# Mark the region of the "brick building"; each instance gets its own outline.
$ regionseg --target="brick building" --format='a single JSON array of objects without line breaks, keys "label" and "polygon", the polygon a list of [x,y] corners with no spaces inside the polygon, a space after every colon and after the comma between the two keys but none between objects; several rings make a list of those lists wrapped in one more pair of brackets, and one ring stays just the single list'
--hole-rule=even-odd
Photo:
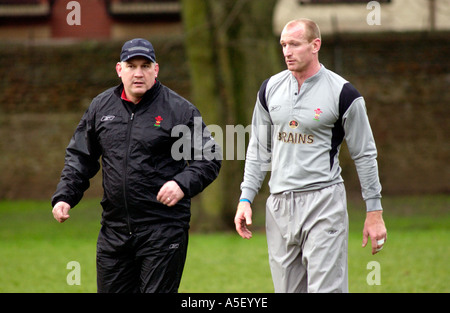
[{"label": "brick building", "polygon": [[[134,35],[144,37],[160,34],[182,34],[181,11],[180,0],[10,0],[0,0],[0,39],[41,39],[64,38],[91,39],[124,39]],[[361,33],[389,31],[403,32],[414,31],[450,31],[450,0],[380,0],[376,1],[360,0],[278,0],[274,11],[273,22],[274,33],[278,36],[286,21],[300,17],[308,17],[318,22],[324,35],[339,33],[357,32]],[[377,16],[377,6],[379,11]]]},{"label": "brick building", "polygon": [[180,11],[180,4],[178,0],[79,0],[75,1],[65,0],[0,0],[0,39],[41,39],[64,38],[91,39],[121,39],[126,38],[131,34],[135,36],[146,36],[163,32],[164,34],[181,33],[182,29]]}]

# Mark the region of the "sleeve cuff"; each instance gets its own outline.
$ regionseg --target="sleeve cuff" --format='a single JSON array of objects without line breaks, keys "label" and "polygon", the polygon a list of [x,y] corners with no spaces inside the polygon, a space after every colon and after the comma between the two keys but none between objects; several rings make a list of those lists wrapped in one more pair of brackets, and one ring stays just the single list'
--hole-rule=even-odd
[{"label": "sleeve cuff", "polygon": [[381,203],[381,198],[375,198],[373,199],[368,199],[364,202],[366,202],[366,206],[367,212],[379,211],[383,211],[383,209]]},{"label": "sleeve cuff", "polygon": [[251,202],[253,203],[253,201],[257,193],[257,192],[251,189],[247,188],[242,188],[242,190],[241,194],[240,199],[247,199]]}]

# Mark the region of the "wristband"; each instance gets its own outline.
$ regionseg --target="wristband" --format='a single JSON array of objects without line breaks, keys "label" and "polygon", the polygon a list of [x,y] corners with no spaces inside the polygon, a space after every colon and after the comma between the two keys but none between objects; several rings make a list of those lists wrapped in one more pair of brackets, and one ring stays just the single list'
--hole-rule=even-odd
[{"label": "wristband", "polygon": [[247,202],[251,204],[251,201],[247,199],[243,198],[242,199],[241,198],[239,202]]}]

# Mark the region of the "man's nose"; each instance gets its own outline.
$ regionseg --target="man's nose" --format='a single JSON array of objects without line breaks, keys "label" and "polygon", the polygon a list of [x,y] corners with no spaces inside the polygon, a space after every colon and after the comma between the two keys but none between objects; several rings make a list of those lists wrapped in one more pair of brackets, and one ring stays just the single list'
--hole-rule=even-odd
[{"label": "man's nose", "polygon": [[287,57],[292,55],[291,49],[287,46],[283,49],[284,56]]},{"label": "man's nose", "polygon": [[135,70],[134,76],[141,77],[143,76],[143,69],[139,67],[137,67],[136,72]]}]

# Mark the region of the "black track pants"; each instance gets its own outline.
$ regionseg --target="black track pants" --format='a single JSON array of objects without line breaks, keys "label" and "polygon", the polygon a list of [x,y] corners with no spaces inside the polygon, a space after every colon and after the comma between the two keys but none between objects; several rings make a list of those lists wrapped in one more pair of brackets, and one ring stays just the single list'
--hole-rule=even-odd
[{"label": "black track pants", "polygon": [[103,226],[100,231],[97,244],[97,285],[99,293],[173,293],[178,291],[186,258],[188,239],[188,230],[177,226],[163,225],[140,227],[135,233],[131,234],[124,229],[120,229]]}]

